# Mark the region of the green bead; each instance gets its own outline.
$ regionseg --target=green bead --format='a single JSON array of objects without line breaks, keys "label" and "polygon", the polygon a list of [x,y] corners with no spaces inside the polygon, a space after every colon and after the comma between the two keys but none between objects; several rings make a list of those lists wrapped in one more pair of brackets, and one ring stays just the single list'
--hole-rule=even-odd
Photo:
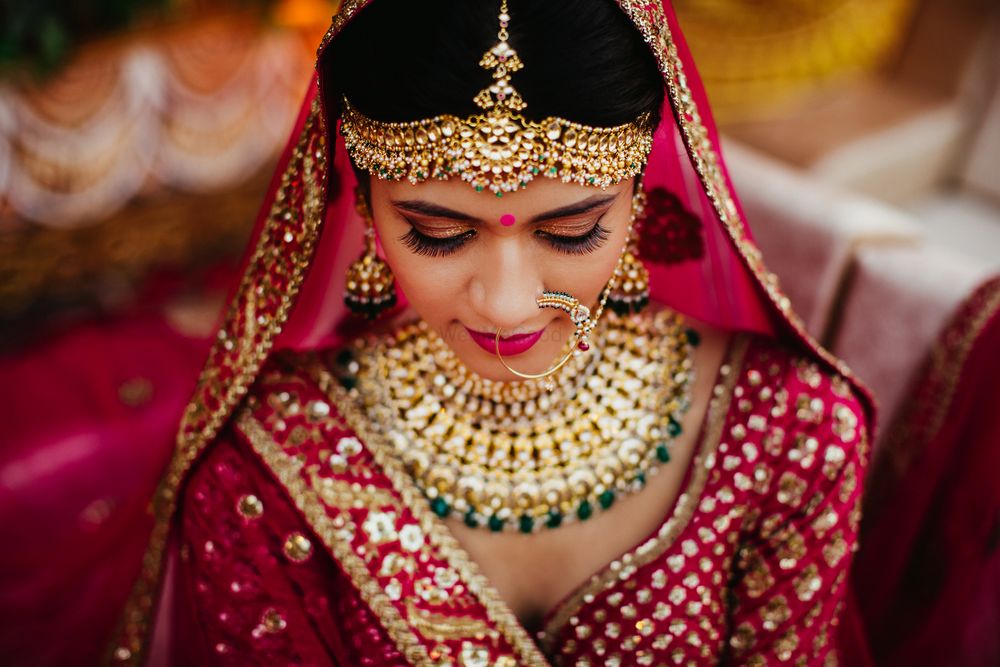
[{"label": "green bead", "polygon": [[615,493],[611,490],[605,490],[599,497],[599,503],[603,509],[607,509],[611,507],[615,500]]},{"label": "green bead", "polygon": [[681,425],[674,417],[670,417],[667,427],[667,431],[670,436],[674,438],[678,437],[684,431]]},{"label": "green bead", "polygon": [[701,337],[699,333],[695,330],[690,328],[686,330],[686,334],[688,342],[694,347],[698,347],[701,342]]},{"label": "green bead", "polygon": [[593,513],[593,509],[588,500],[583,500],[577,510],[577,515],[581,520],[585,520],[591,517]]},{"label": "green bead", "polygon": [[488,526],[491,531],[495,532],[499,532],[503,530],[504,524],[504,520],[495,515],[494,515],[489,518],[488,522]]},{"label": "green bead", "polygon": [[519,528],[522,533],[529,534],[533,532],[534,526],[534,519],[530,516],[524,515],[519,518]]},{"label": "green bead", "polygon": [[484,187],[480,185],[476,185],[474,189],[478,192],[482,192],[484,188]]},{"label": "green bead", "polygon": [[560,526],[563,520],[563,517],[561,513],[555,510],[550,510],[546,522],[546,526],[550,528],[556,528]]},{"label": "green bead", "polygon": [[464,516],[464,522],[468,527],[472,528],[476,528],[479,524],[474,511],[470,509]]},{"label": "green bead", "polygon": [[440,496],[432,500],[431,505],[432,511],[438,516],[442,518],[446,518],[450,512],[450,508],[446,500]]},{"label": "green bead", "polygon": [[663,463],[668,463],[670,460],[670,452],[665,444],[659,444],[656,449],[656,454],[659,461]]},{"label": "green bead", "polygon": [[640,472],[636,475],[635,479],[640,485],[644,486],[646,483],[646,476],[645,472]]},{"label": "green bead", "polygon": [[502,198],[503,196],[503,192],[501,191],[496,192],[496,198]]}]

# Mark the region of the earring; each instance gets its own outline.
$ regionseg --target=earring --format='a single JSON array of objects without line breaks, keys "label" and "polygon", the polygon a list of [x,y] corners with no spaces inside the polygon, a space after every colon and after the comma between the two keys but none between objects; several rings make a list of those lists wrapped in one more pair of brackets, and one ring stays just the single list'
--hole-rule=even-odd
[{"label": "earring", "polygon": [[621,260],[621,274],[607,297],[607,306],[619,316],[639,313],[648,305],[650,296],[648,271],[639,258],[638,247],[639,230],[645,210],[646,196],[641,184],[633,197],[631,220],[626,250]]},{"label": "earring", "polygon": [[360,187],[355,190],[356,210],[365,222],[365,249],[359,259],[352,263],[347,270],[344,303],[355,314],[371,320],[381,317],[394,307],[397,301],[393,275],[388,265],[377,255],[374,222],[363,191]]}]

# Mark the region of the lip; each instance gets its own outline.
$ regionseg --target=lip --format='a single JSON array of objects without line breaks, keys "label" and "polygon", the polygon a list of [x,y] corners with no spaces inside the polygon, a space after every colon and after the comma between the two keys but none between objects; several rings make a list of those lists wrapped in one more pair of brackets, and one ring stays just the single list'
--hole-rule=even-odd
[{"label": "lip", "polygon": [[[514,335],[501,338],[499,342],[499,351],[505,357],[522,354],[534,346],[543,335],[545,328],[532,333]],[[495,333],[489,333],[479,332],[465,327],[473,341],[490,354],[496,353]]]}]

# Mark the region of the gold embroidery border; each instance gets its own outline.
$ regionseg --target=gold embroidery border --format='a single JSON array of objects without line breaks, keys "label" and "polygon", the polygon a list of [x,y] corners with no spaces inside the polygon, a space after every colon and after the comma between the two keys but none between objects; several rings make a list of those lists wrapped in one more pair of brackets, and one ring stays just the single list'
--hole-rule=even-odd
[{"label": "gold embroidery border", "polygon": [[[325,209],[327,153],[324,122],[319,98],[315,97],[293,148],[251,256],[199,380],[194,396],[187,406],[181,421],[175,451],[152,501],[153,525],[138,577],[130,592],[102,663],[120,665],[141,665],[152,637],[150,623],[159,599],[164,559],[181,484],[189,469],[247,393],[289,314],[314,252]],[[288,252],[287,261],[280,264],[286,284],[276,303],[268,299],[275,290],[262,266],[274,249],[291,242],[297,243]],[[302,175],[300,218],[284,216],[288,208],[287,195],[295,178]],[[220,371],[229,369],[232,376],[220,379]]]},{"label": "gold embroidery border", "polygon": [[487,616],[517,653],[519,665],[545,667],[549,664],[537,646],[511,610],[492,586],[466,551],[462,548],[441,519],[433,513],[424,495],[417,487],[393,452],[393,445],[386,440],[385,436],[369,426],[369,420],[328,370],[315,360],[307,370],[321,390],[325,393],[348,425],[363,442],[406,506],[414,515],[422,530],[449,566],[458,573],[469,592],[479,600],[486,612]]},{"label": "gold embroidery border", "polygon": [[[960,307],[929,352],[929,366],[918,376],[922,381],[930,377],[929,382],[940,391],[934,397],[931,417],[922,428],[915,429],[912,424],[912,411],[901,417],[906,420],[905,425],[893,429],[890,439],[882,445],[883,451],[897,474],[905,468],[913,458],[923,455],[923,449],[940,430],[950,409],[960,379],[961,373],[976,342],[984,329],[1000,309],[1000,278],[994,278],[981,285]],[[922,391],[917,392],[917,396],[926,395],[926,381]],[[956,330],[960,330],[955,341],[951,336]]]},{"label": "gold embroidery border", "polygon": [[713,395],[709,405],[705,428],[694,459],[690,463],[692,473],[687,485],[680,492],[670,517],[663,523],[655,535],[633,547],[597,572],[586,582],[576,589],[557,609],[557,613],[544,625],[544,649],[551,653],[552,643],[568,620],[584,606],[586,598],[607,589],[621,579],[621,570],[612,569],[612,563],[639,569],[660,557],[675,541],[678,535],[686,528],[698,505],[708,477],[709,470],[704,463],[716,452],[728,414],[735,385],[740,374],[750,339],[744,334],[732,341],[722,367],[728,367],[728,372],[713,385]]},{"label": "gold embroidery border", "polygon": [[403,617],[383,589],[375,580],[363,559],[357,555],[350,544],[336,536],[337,530],[326,510],[327,505],[302,474],[303,466],[287,454],[249,410],[244,410],[237,419],[237,427],[246,437],[257,454],[276,476],[303,517],[348,575],[364,601],[378,618],[388,634],[409,663],[416,665],[433,665],[426,647],[415,634],[412,627]]},{"label": "gold embroidery border", "polygon": [[368,5],[372,0],[343,0],[340,5],[337,12],[332,18],[331,24],[321,41],[320,45],[317,50],[317,65],[321,59],[323,54],[330,43],[359,10]]},{"label": "gold embroidery border", "polygon": [[949,346],[947,341],[935,347],[931,353],[935,363],[934,373],[944,376],[944,390],[937,400],[935,413],[927,433],[928,439],[934,437],[940,429],[951,406],[958,384],[962,370],[979,336],[1000,308],[1000,279],[988,283],[974,293],[972,299],[982,298],[983,300],[962,336],[961,341],[949,356],[947,350]]}]

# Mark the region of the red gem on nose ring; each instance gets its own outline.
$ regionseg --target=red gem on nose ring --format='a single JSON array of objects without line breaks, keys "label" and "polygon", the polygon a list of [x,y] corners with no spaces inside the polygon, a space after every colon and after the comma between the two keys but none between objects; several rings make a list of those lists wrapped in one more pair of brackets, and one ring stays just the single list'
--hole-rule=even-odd
[{"label": "red gem on nose ring", "polygon": [[585,342],[581,341],[582,342],[579,342],[577,346],[579,350],[586,352],[590,349],[590,345]]}]

